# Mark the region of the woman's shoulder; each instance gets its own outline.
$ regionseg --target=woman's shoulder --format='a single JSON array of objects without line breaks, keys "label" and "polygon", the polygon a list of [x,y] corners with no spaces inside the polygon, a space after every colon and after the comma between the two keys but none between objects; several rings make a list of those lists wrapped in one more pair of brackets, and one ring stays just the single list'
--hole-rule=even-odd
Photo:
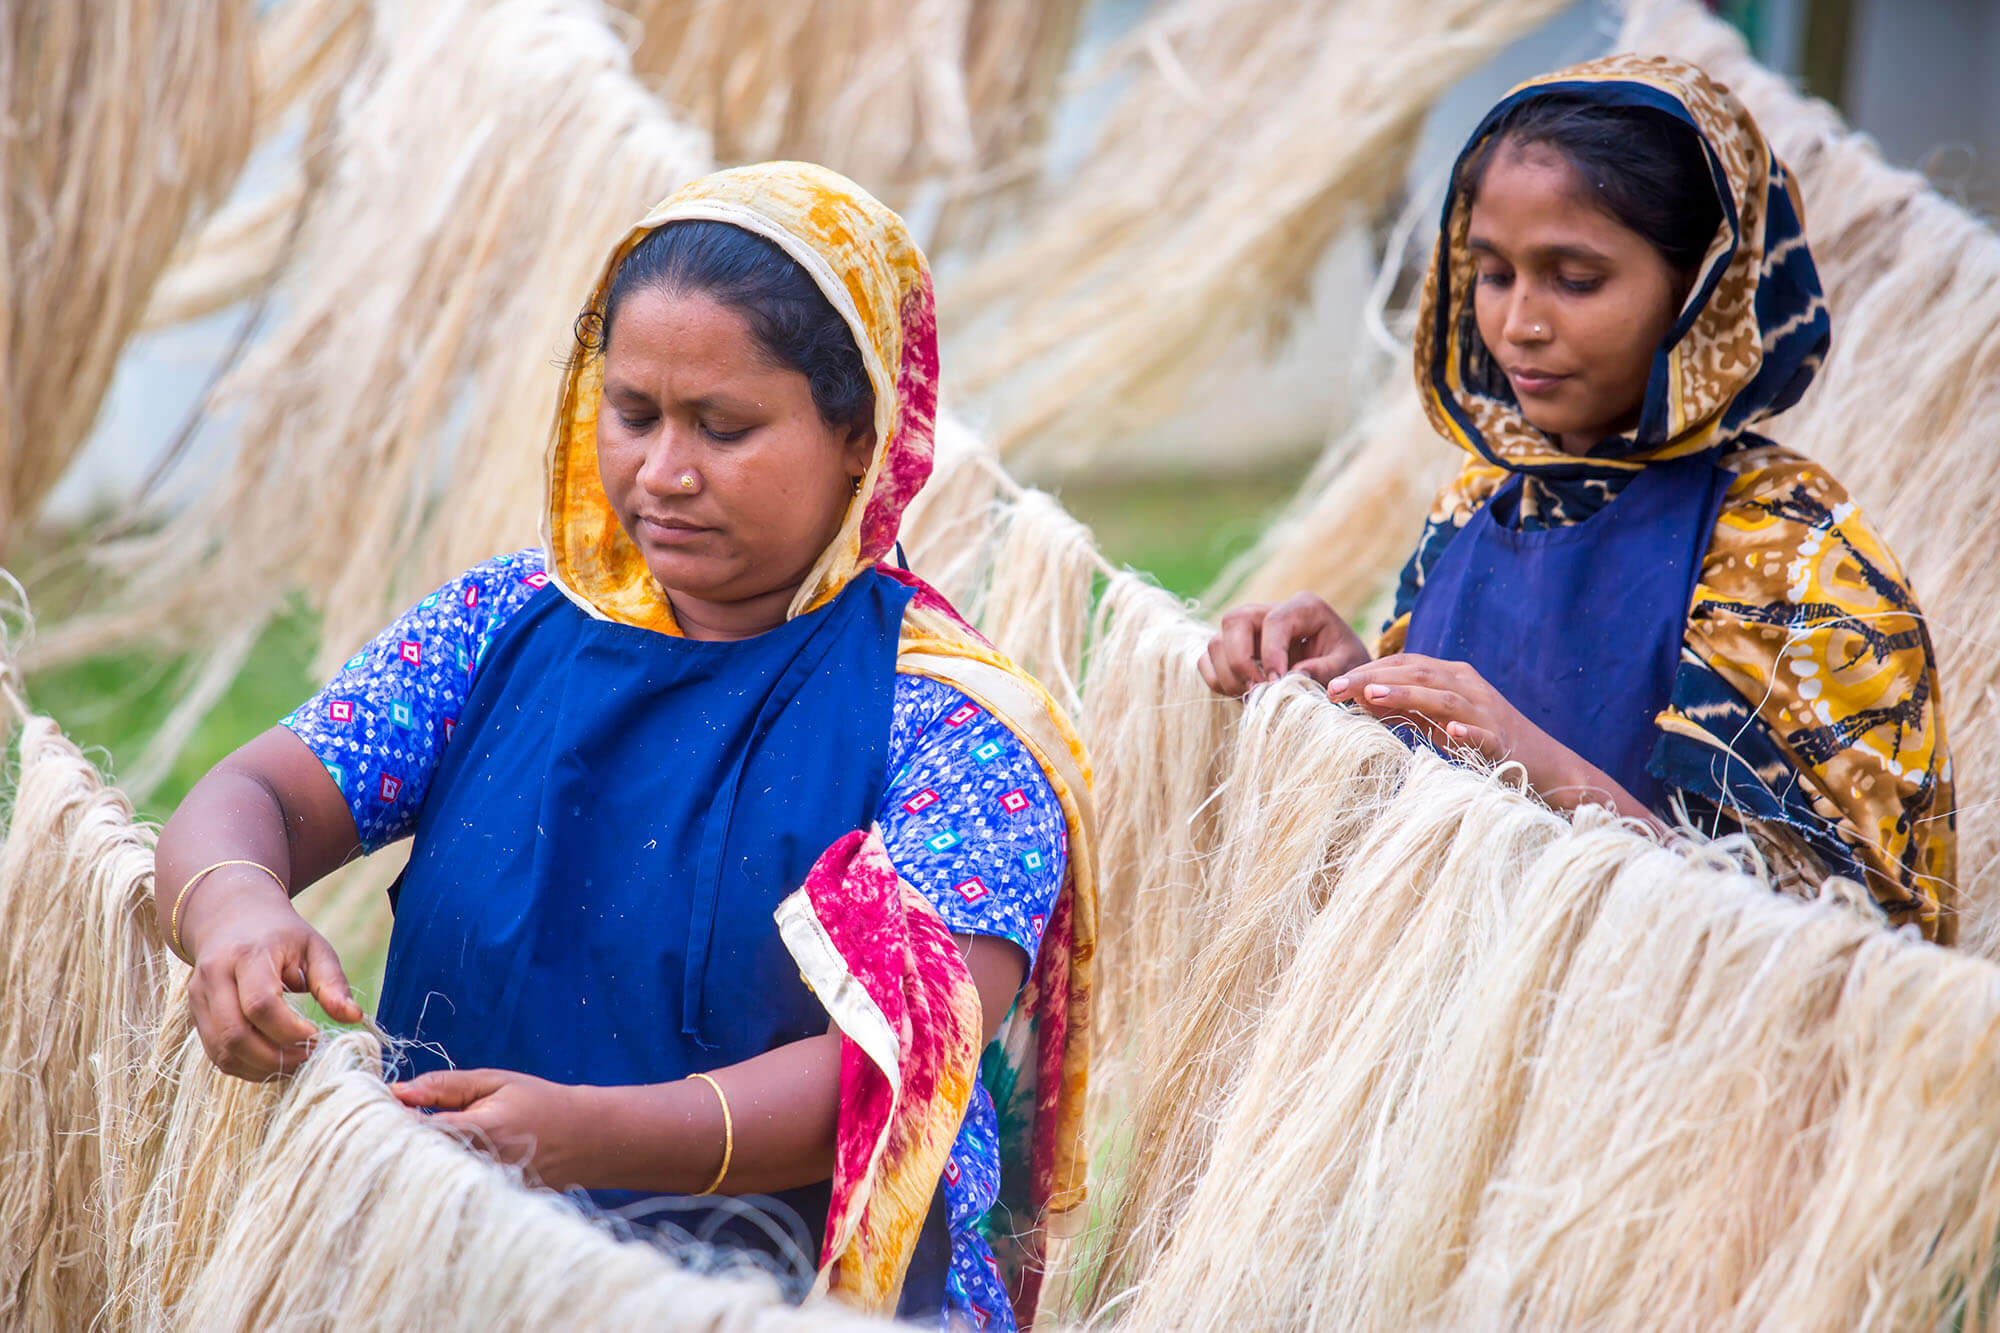
[{"label": "woman's shoulder", "polygon": [[391,674],[399,678],[419,669],[428,676],[458,668],[455,679],[469,680],[493,635],[511,620],[548,584],[543,555],[538,547],[492,556],[440,585],[402,613],[348,661],[332,685],[360,675]]},{"label": "woman's shoulder", "polygon": [[947,781],[1020,788],[1031,801],[1059,807],[1059,801],[1033,748],[1019,735],[1010,721],[946,681],[913,672],[898,671],[895,680],[888,770],[899,779],[918,768]]},{"label": "woman's shoulder", "polygon": [[549,582],[544,553],[538,546],[491,556],[443,584],[412,608],[412,616],[444,617],[438,627],[489,635],[523,609]]},{"label": "woman's shoulder", "polygon": [[1462,528],[1477,511],[1489,501],[1510,475],[1508,470],[1480,459],[1474,459],[1467,462],[1434,496],[1426,521],[1427,529],[1443,527]]},{"label": "woman's shoulder", "polygon": [[895,675],[890,748],[892,772],[906,765],[919,750],[936,748],[940,738],[980,735],[982,745],[989,741],[1012,753],[1029,754],[1026,746],[1005,723],[953,685],[931,676],[900,669]]},{"label": "woman's shoulder", "polygon": [[469,568],[446,586],[454,588],[477,587],[491,594],[524,600],[545,587],[549,581],[544,550],[537,546],[492,556]]},{"label": "woman's shoulder", "polygon": [[1787,522],[1835,533],[1874,532],[1871,524],[1845,485],[1825,465],[1783,445],[1766,442],[1735,452],[1723,460],[1722,467],[1734,474],[1725,499],[1724,516]]},{"label": "woman's shoulder", "polygon": [[1906,576],[1895,554],[1840,480],[1824,465],[1780,444],[1762,443],[1726,457],[1722,465],[1734,474],[1704,566],[1703,583],[1743,596],[1784,601],[1803,608],[1821,606],[1842,615],[1858,600],[1870,610],[1915,608]]},{"label": "woman's shoulder", "polygon": [[1761,441],[1730,453],[1721,460],[1721,467],[1734,474],[1728,493],[1729,503],[1764,501],[1798,492],[1812,497],[1829,508],[1853,503],[1846,489],[1826,467],[1787,446],[1767,441]]}]

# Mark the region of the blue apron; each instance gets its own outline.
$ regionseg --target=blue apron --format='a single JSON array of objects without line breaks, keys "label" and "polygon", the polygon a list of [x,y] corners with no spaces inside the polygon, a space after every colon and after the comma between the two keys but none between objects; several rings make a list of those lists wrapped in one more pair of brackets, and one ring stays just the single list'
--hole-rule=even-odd
[{"label": "blue apron", "polygon": [[[391,892],[396,914],[378,1019],[388,1032],[413,1041],[398,1072],[407,1077],[436,1068],[502,1067],[569,1084],[624,1085],[666,1082],[721,1067],[826,1031],[829,1021],[780,939],[772,914],[830,843],[872,822],[885,789],[898,636],[910,589],[874,573],[857,578],[829,605],[746,641],[705,643],[590,617],[550,585],[484,644],[478,676],[419,814],[409,866]],[[727,1208],[660,1198],[668,1222],[722,1243],[779,1251],[783,1245]],[[831,1192],[826,1182],[775,1195],[809,1231],[806,1263],[816,1263]],[[612,1190],[592,1192],[603,1206],[623,1206],[644,1196]]]},{"label": "blue apron", "polygon": [[1648,769],[1659,734],[1654,720],[1670,701],[1693,591],[1731,476],[1706,455],[1644,466],[1598,513],[1575,525],[1527,532],[1501,522],[1517,510],[1522,477],[1512,476],[1439,555],[1413,606],[1405,647],[1408,652],[1469,663],[1529,720],[1619,782],[1629,793],[1655,811],[1667,813],[1668,790]]}]

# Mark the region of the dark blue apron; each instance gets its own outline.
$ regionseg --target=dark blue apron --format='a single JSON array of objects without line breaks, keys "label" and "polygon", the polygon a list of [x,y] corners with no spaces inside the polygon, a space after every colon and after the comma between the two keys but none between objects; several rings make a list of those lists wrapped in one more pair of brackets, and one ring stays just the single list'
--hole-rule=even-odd
[{"label": "dark blue apron", "polygon": [[[626,1085],[664,1082],[719,1068],[827,1030],[829,1021],[780,939],[772,914],[831,842],[872,822],[885,789],[898,634],[911,590],[873,573],[856,579],[829,605],[746,641],[700,642],[590,617],[550,585],[484,644],[478,676],[424,801],[408,867],[391,894],[396,913],[378,1019],[388,1032],[414,1041],[398,1072],[406,1077],[438,1068],[502,1067],[569,1084]],[[597,1190],[604,1207],[657,1204],[662,1220],[719,1242],[782,1252],[783,1246],[724,1206]],[[817,1262],[831,1188],[823,1183],[775,1195],[808,1229],[807,1265]]]},{"label": "dark blue apron", "polygon": [[1450,542],[1431,569],[1413,607],[1405,651],[1469,663],[1528,719],[1610,776],[1649,808],[1667,814],[1668,790],[1647,767],[1659,736],[1654,720],[1670,701],[1693,590],[1731,476],[1705,456],[1644,466],[1612,501],[1580,524],[1537,531],[1522,531],[1501,521],[1517,511],[1522,478],[1514,475]]}]

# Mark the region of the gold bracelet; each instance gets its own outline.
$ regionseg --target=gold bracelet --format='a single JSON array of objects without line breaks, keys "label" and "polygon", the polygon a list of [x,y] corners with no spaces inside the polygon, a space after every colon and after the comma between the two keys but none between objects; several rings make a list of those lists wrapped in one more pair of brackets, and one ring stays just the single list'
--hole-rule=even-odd
[{"label": "gold bracelet", "polygon": [[182,907],[194,887],[212,872],[229,866],[240,865],[251,866],[268,874],[281,890],[289,891],[282,878],[273,870],[256,861],[245,859],[227,859],[208,866],[198,871],[186,881],[176,897],[170,919],[170,939],[173,953],[185,962],[193,963],[185,954],[180,941],[180,920]]},{"label": "gold bracelet", "polygon": [[713,1194],[722,1184],[729,1170],[733,1153],[733,1124],[729,1102],[719,1083],[707,1073],[695,1073],[688,1076],[689,1079],[699,1079],[707,1083],[714,1091],[720,1103],[724,1121],[725,1139],[721,1164],[714,1178],[706,1188],[698,1192],[697,1197]]}]

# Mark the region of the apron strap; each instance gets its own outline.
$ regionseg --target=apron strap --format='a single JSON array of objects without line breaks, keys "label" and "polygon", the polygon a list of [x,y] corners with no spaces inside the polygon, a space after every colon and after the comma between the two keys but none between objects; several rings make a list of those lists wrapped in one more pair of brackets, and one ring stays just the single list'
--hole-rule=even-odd
[{"label": "apron strap", "polygon": [[701,1001],[718,905],[722,864],[745,766],[776,719],[815,673],[859,603],[845,598],[833,604],[766,696],[751,730],[714,797],[704,825],[691,904],[683,979],[682,1032],[705,1049],[714,1049],[700,1034]]}]

